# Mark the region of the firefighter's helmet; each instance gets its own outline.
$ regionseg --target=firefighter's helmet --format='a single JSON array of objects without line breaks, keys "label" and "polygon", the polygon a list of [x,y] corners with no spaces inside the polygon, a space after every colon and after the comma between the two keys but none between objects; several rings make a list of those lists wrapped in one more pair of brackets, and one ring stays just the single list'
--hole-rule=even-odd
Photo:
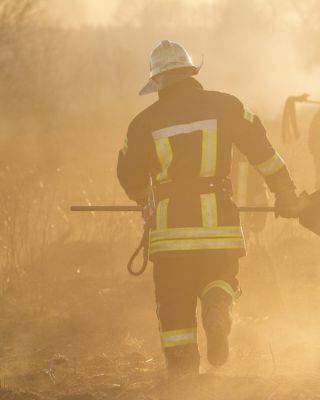
[{"label": "firefighter's helmet", "polygon": [[141,96],[142,95],[158,91],[159,88],[154,80],[157,76],[170,71],[175,71],[180,72],[186,75],[196,75],[199,71],[202,65],[198,66],[194,64],[190,55],[184,47],[178,43],[167,40],[162,40],[160,44],[152,51],[150,58],[150,76],[148,82],[140,92]]}]

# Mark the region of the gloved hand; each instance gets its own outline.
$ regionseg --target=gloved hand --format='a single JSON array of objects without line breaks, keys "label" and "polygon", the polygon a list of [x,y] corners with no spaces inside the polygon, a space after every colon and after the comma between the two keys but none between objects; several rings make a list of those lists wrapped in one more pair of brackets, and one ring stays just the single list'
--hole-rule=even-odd
[{"label": "gloved hand", "polygon": [[297,218],[302,211],[300,199],[297,196],[293,188],[286,188],[276,193],[275,208],[275,215],[276,217],[280,216],[284,218]]},{"label": "gloved hand", "polygon": [[149,223],[151,218],[152,218],[154,212],[154,208],[152,203],[148,202],[147,204],[143,206],[142,216],[144,220],[145,223]]}]

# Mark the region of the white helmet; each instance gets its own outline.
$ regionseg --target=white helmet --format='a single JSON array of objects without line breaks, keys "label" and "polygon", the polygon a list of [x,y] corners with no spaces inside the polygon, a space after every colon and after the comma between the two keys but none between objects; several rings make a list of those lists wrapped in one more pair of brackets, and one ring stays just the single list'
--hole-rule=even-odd
[{"label": "white helmet", "polygon": [[182,45],[168,40],[162,40],[160,44],[152,51],[150,58],[150,77],[149,81],[140,92],[139,94],[142,95],[158,91],[159,87],[153,79],[160,74],[170,71],[184,69],[187,75],[196,75],[199,71],[202,65],[198,66],[195,66],[190,55]]}]

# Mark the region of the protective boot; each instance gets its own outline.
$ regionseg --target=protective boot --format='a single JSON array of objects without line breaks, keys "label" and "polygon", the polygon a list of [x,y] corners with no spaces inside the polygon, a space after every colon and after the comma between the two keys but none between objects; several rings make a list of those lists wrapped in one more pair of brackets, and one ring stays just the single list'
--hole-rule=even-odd
[{"label": "protective boot", "polygon": [[200,356],[197,344],[187,344],[189,345],[178,346],[165,348],[164,351],[167,367],[168,377],[174,379],[178,379],[186,377],[194,377],[198,376],[199,372],[200,360]]},{"label": "protective boot", "polygon": [[227,361],[229,353],[229,346],[228,339],[231,329],[232,321],[231,314],[234,298],[228,293],[219,287],[213,287],[202,296],[202,320],[207,338],[207,356],[208,360],[212,366],[221,366]]}]

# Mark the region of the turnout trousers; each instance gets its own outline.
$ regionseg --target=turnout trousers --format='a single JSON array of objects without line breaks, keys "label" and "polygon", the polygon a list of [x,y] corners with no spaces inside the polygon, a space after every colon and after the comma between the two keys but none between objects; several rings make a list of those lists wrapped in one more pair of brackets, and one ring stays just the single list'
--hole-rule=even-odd
[{"label": "turnout trousers", "polygon": [[169,374],[197,374],[199,370],[200,358],[197,342],[197,323],[196,310],[198,297],[201,302],[201,313],[203,326],[207,337],[207,357],[210,363],[214,366],[222,365],[228,358],[228,337],[231,327],[231,309],[239,293],[237,277],[239,268],[238,257],[221,251],[206,257],[197,255],[191,256],[173,256],[160,259],[154,262],[154,281],[161,342],[165,357]]}]

